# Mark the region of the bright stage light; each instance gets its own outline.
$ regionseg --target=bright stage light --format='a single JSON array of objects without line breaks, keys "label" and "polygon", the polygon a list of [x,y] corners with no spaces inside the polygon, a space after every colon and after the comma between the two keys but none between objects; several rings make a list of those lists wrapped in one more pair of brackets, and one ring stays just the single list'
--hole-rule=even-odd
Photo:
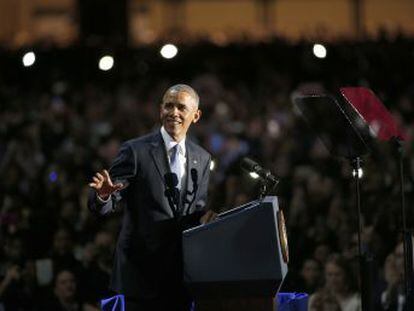
[{"label": "bright stage light", "polygon": [[259,178],[259,175],[258,174],[254,172],[250,172],[249,174],[251,178],[255,179]]},{"label": "bright stage light", "polygon": [[36,57],[35,53],[31,51],[32,52],[28,52],[23,56],[22,61],[24,66],[27,67],[31,66],[35,63],[36,59]]},{"label": "bright stage light", "polygon": [[166,44],[161,48],[160,53],[162,57],[167,59],[171,59],[177,55],[178,51],[177,47],[175,45],[171,44]]},{"label": "bright stage light", "polygon": [[313,54],[318,58],[325,58],[327,54],[327,50],[324,45],[320,44],[314,44],[313,47]]},{"label": "bright stage light", "polygon": [[112,56],[106,55],[107,56],[103,56],[99,61],[99,69],[103,71],[107,71],[111,69],[113,67],[114,63],[114,58]]}]

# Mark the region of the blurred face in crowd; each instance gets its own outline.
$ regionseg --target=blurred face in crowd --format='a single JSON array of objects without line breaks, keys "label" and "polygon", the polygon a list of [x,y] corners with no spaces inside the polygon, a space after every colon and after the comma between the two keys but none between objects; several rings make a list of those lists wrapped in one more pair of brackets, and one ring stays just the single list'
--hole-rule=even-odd
[{"label": "blurred face in crowd", "polygon": [[325,263],[328,258],[330,251],[330,249],[328,245],[324,244],[320,244],[315,248],[313,256],[314,258],[314,259],[321,263]]},{"label": "blurred face in crowd", "polygon": [[59,229],[55,234],[53,243],[54,251],[57,253],[61,255],[71,252],[72,248],[72,240],[69,232],[63,229]]},{"label": "blurred face in crowd", "polygon": [[398,271],[396,256],[392,253],[387,256],[384,266],[384,277],[387,283],[394,286],[400,282],[402,281],[402,272],[404,271]]},{"label": "blurred face in crowd", "polygon": [[303,278],[306,282],[308,284],[314,284],[318,282],[319,281],[320,273],[320,269],[319,265],[316,261],[312,259],[307,259],[303,265],[302,269],[301,274]]},{"label": "blurred face in crowd", "polygon": [[346,290],[346,278],[344,270],[339,266],[332,262],[328,262],[325,267],[325,271],[326,287],[334,292],[342,292]]},{"label": "blurred face in crowd", "polygon": [[164,96],[160,111],[160,116],[162,124],[169,135],[177,142],[181,141],[185,136],[191,124],[197,122],[201,116],[201,112],[198,108],[198,104],[192,95],[185,91],[172,88],[168,90]]},{"label": "blurred face in crowd", "polygon": [[73,299],[74,299],[76,292],[76,282],[74,274],[72,272],[64,270],[59,273],[58,274],[56,278],[54,291],[56,296],[61,300],[64,301],[69,301]]},{"label": "blurred face in crowd", "polygon": [[101,232],[96,233],[94,243],[97,247],[102,248],[111,248],[114,246],[115,240],[114,242],[114,238],[109,232],[103,231],[99,231]]},{"label": "blurred face in crowd", "polygon": [[7,241],[4,246],[5,255],[9,258],[8,259],[13,261],[17,261],[22,258],[23,252],[23,245],[21,240],[16,238]]},{"label": "blurred face in crowd", "polygon": [[83,257],[83,261],[85,264],[89,264],[93,262],[94,261],[96,257],[97,251],[96,247],[94,243],[87,243],[84,248]]}]

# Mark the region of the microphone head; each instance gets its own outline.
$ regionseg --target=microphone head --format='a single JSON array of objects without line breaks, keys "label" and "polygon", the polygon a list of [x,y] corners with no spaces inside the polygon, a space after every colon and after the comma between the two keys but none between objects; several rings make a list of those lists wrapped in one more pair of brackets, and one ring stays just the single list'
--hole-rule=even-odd
[{"label": "microphone head", "polygon": [[178,178],[176,174],[171,172],[167,173],[164,176],[165,183],[168,188],[175,188],[178,184]]},{"label": "microphone head", "polygon": [[250,172],[254,172],[256,171],[258,167],[260,167],[258,163],[257,163],[251,159],[247,157],[244,157],[241,162],[241,167],[247,171]]}]

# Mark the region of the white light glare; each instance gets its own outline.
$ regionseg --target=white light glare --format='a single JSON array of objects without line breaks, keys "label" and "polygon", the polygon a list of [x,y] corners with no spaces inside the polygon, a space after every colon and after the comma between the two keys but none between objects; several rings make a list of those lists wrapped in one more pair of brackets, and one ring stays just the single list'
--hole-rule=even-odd
[{"label": "white light glare", "polygon": [[314,44],[313,47],[313,54],[318,58],[325,58],[327,54],[327,51],[324,45],[320,44]]},{"label": "white light glare", "polygon": [[[358,179],[361,179],[363,176],[363,170],[364,169],[360,168],[358,170]],[[356,172],[355,168],[352,172],[353,177],[354,177],[356,176]]]},{"label": "white light glare", "polygon": [[31,51],[32,52],[28,52],[23,56],[22,61],[24,66],[27,67],[31,66],[35,63],[36,57],[35,53]]},{"label": "white light glare", "polygon": [[178,52],[178,50],[176,46],[172,44],[167,44],[163,46],[160,51],[161,56],[167,59],[170,59],[176,56]]},{"label": "white light glare", "polygon": [[113,67],[114,63],[114,58],[112,56],[106,55],[107,56],[103,56],[99,61],[99,69],[103,71],[107,71],[111,69]]},{"label": "white light glare", "polygon": [[259,178],[259,175],[258,174],[254,172],[250,172],[249,174],[251,178],[255,179]]},{"label": "white light glare", "polygon": [[211,160],[210,165],[210,171],[213,171],[215,167],[215,161],[213,160]]}]

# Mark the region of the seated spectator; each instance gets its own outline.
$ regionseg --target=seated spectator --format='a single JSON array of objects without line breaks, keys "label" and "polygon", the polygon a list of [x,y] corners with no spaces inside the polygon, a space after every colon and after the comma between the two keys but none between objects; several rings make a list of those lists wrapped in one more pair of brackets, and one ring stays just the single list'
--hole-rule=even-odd
[{"label": "seated spectator", "polygon": [[312,297],[312,304],[310,304],[309,311],[342,311],[342,310],[336,298],[330,292],[326,291],[319,291],[313,296]]},{"label": "seated spectator", "polygon": [[91,305],[83,303],[79,298],[77,290],[77,282],[74,273],[69,270],[60,270],[56,275],[53,284],[53,289],[45,299],[43,303],[42,310],[69,311],[98,311],[99,309],[94,307]]},{"label": "seated spectator", "polygon": [[310,310],[317,311],[331,310],[352,311],[361,311],[361,306],[360,297],[356,290],[356,285],[353,276],[353,271],[351,270],[349,262],[342,256],[338,254],[333,254],[328,259],[325,266],[325,286],[309,298],[309,304]]},{"label": "seated spectator", "polygon": [[300,291],[310,294],[314,293],[318,288],[320,284],[321,276],[321,267],[319,263],[315,260],[310,258],[306,259],[302,266],[302,268],[300,274],[302,280],[301,284],[303,284],[303,289]]},{"label": "seated spectator", "polygon": [[24,255],[24,247],[20,237],[10,237],[6,239],[4,247],[4,255],[0,264],[0,311],[2,307],[6,310],[32,310],[33,299],[35,289],[33,285],[33,275],[32,270],[27,260]]},{"label": "seated spectator", "polygon": [[403,252],[403,244],[401,241],[396,247],[394,251],[387,256],[384,266],[384,277],[386,284],[386,288],[380,295],[382,309],[388,311],[403,311],[405,303],[404,287],[403,278],[404,269]]},{"label": "seated spectator", "polygon": [[63,228],[59,228],[55,233],[53,239],[53,246],[52,253],[53,267],[54,271],[59,271],[63,269],[69,269],[78,273],[80,270],[81,265],[79,261],[75,258],[73,250],[73,240],[71,232],[67,229]]},{"label": "seated spectator", "polygon": [[[98,302],[104,298],[110,297],[112,294],[109,289],[108,285],[110,280],[110,267],[108,271],[104,262],[108,262],[107,253],[104,253],[105,248],[97,248],[96,244],[89,242],[91,243],[86,244],[84,250],[82,264],[82,271],[79,278],[80,282],[79,287],[81,295],[83,300],[94,305],[98,305]],[[112,251],[109,254],[109,264],[111,261]]]}]

